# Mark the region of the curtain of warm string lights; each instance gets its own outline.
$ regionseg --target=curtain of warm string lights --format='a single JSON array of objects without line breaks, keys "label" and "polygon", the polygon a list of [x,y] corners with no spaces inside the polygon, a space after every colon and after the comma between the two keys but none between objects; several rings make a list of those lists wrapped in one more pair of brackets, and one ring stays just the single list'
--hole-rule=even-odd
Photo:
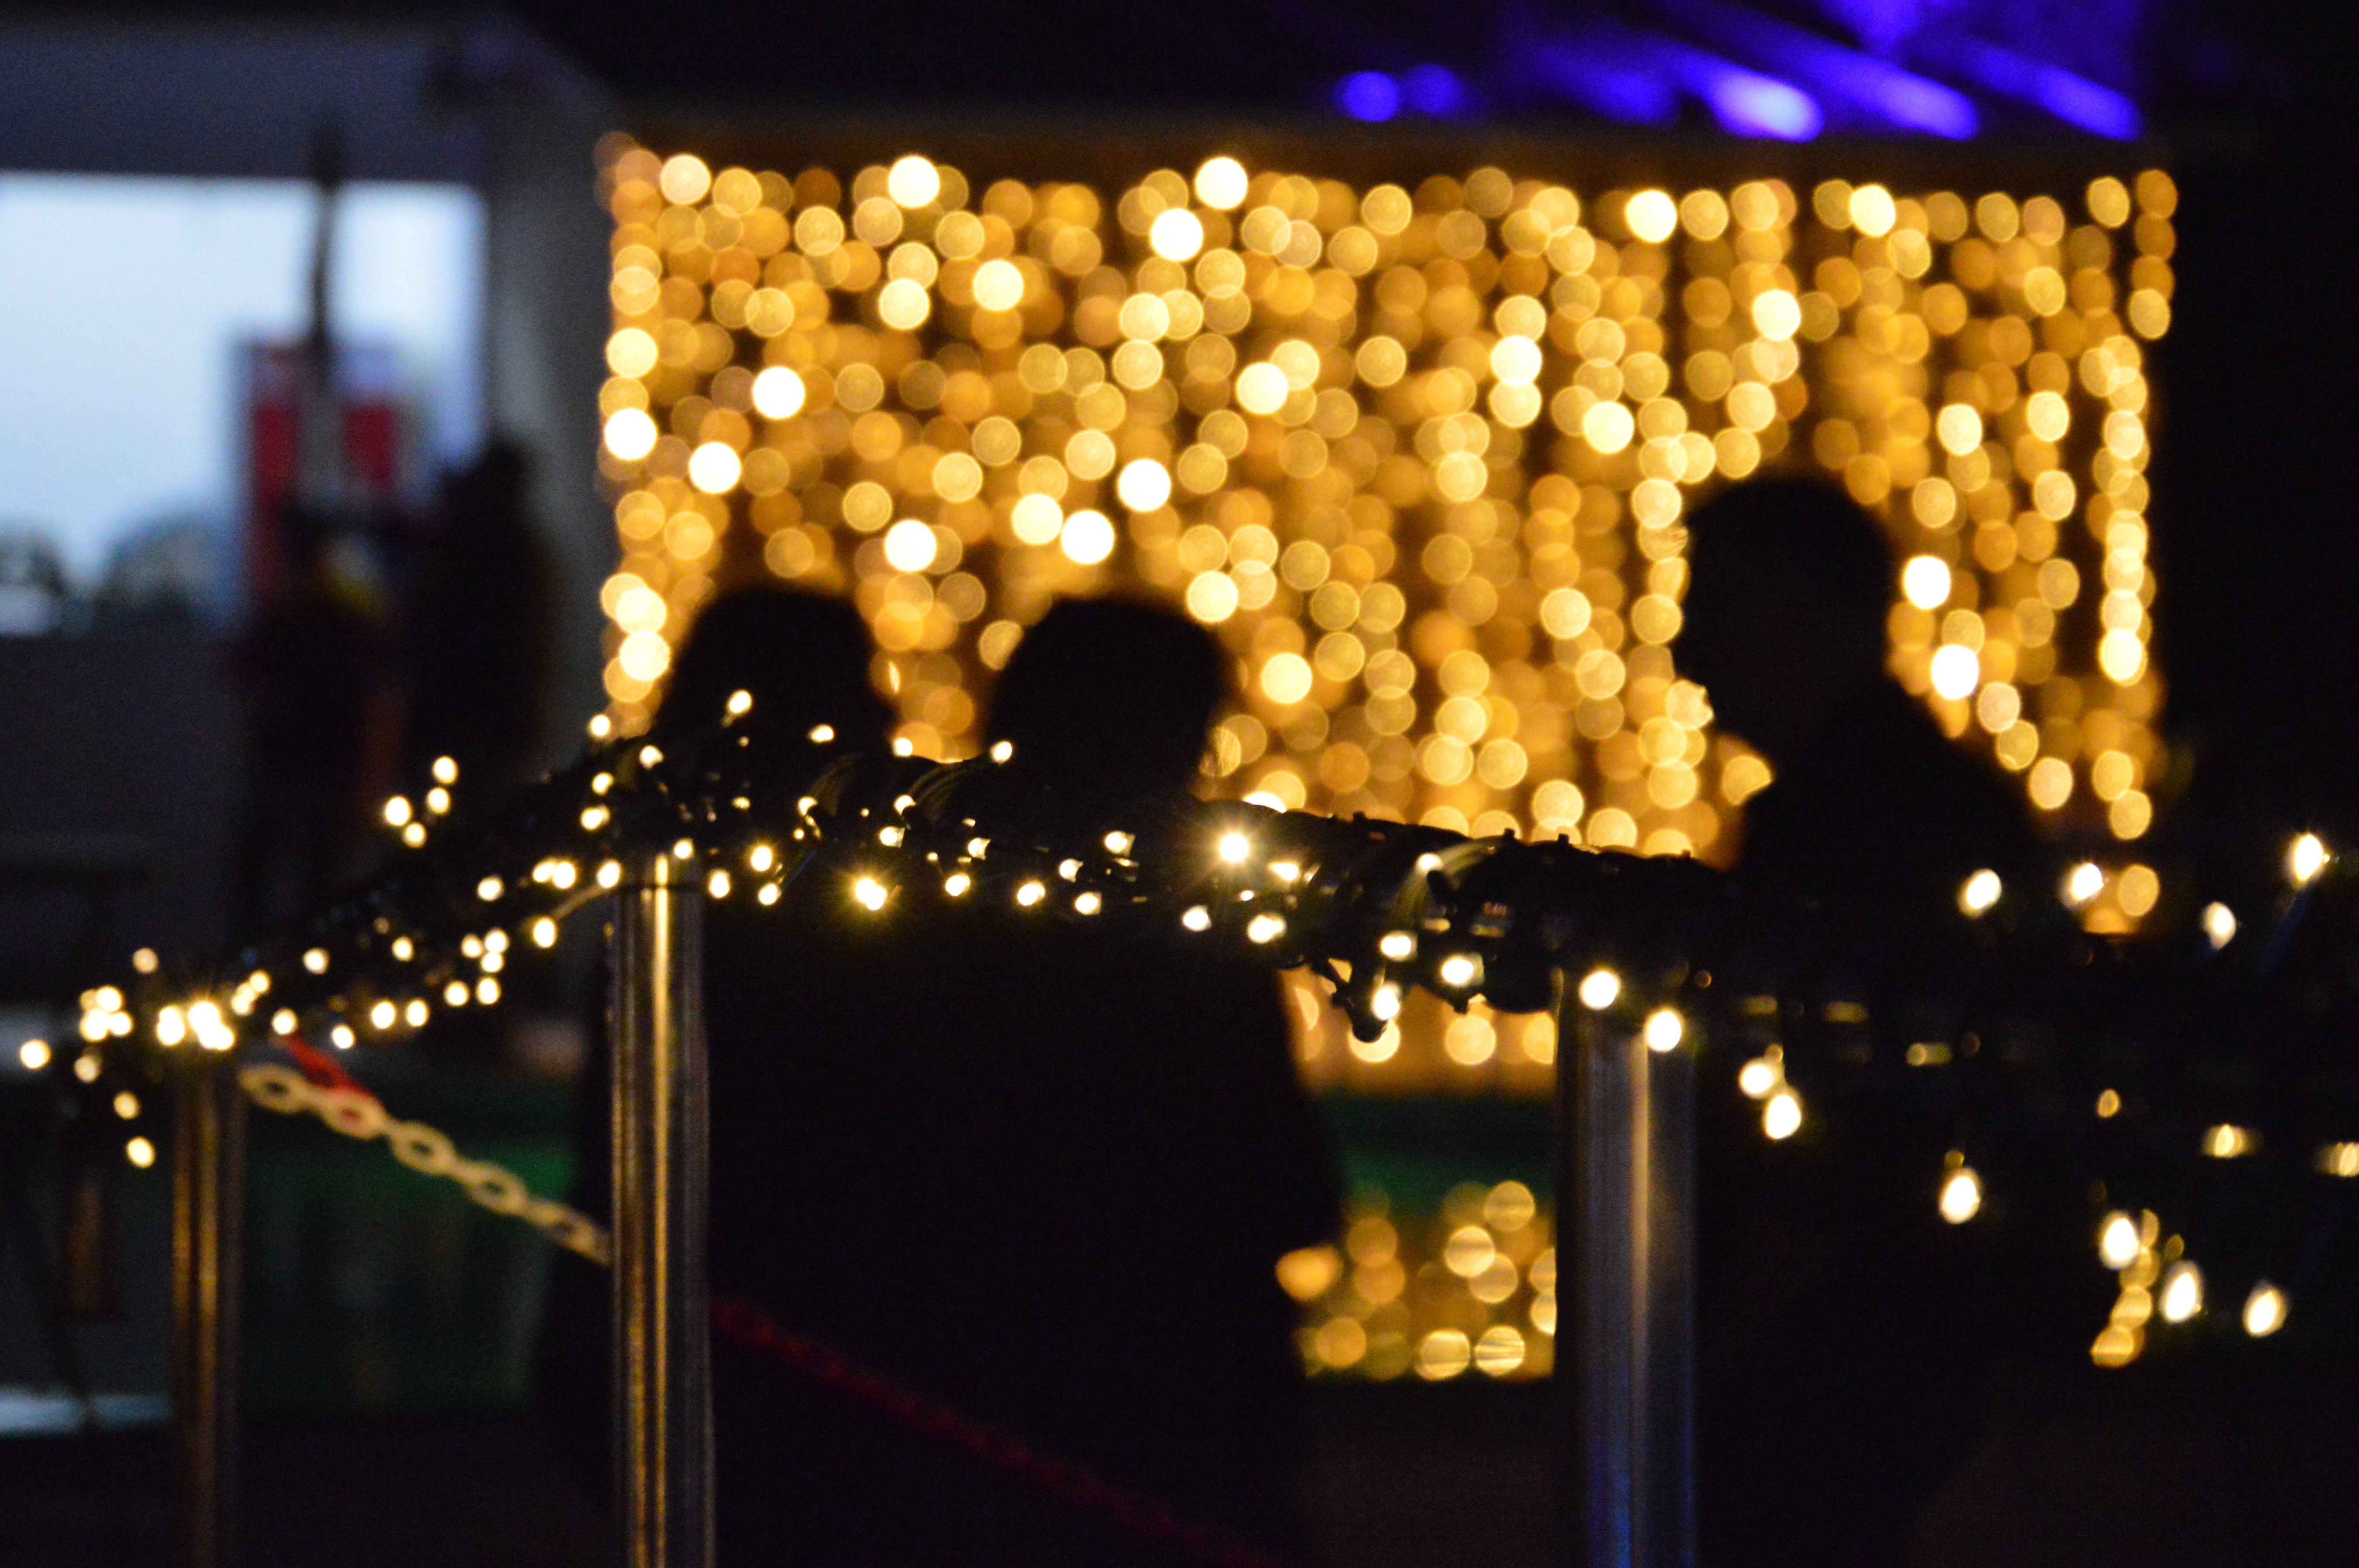
[{"label": "curtain of warm string lights", "polygon": [[870,620],[907,743],[922,756],[973,750],[977,689],[1053,595],[1134,586],[1166,594],[1218,630],[1238,659],[1245,701],[1221,726],[1212,766],[1227,782],[1280,804],[1711,858],[1766,767],[1712,727],[1703,693],[1676,671],[1686,504],[1701,486],[1776,467],[1828,473],[1884,517],[1905,567],[1889,622],[1892,669],[1954,735],[1990,749],[2042,813],[2123,845],[2088,922],[2122,930],[2151,909],[2156,887],[2133,850],[2150,824],[2159,683],[2147,659],[2147,346],[2169,325],[2174,187],[2158,170],[2055,194],[1893,191],[1875,183],[1578,192],[1491,169],[1367,190],[1213,158],[1190,174],[1159,169],[1125,191],[970,180],[918,155],[850,173],[752,171],[622,146],[603,171],[615,226],[603,455],[625,560],[603,593],[615,633],[606,687],[626,729],[649,713],[675,636],[716,588],[766,576],[851,593]]},{"label": "curtain of warm string lights", "polygon": [[[605,686],[625,731],[650,713],[678,636],[715,591],[768,578],[850,594],[869,620],[908,749],[940,757],[974,750],[980,691],[1053,596],[1140,588],[1183,604],[1235,654],[1243,702],[1221,722],[1208,765],[1222,789],[1277,805],[1720,859],[1767,765],[1712,725],[1704,692],[1676,670],[1688,501],[1706,485],[1776,469],[1829,474],[1883,518],[1903,569],[1888,623],[1892,670],[1956,738],[1988,749],[2054,828],[2118,847],[2081,872],[2072,895],[2091,930],[2129,931],[2156,906],[2159,880],[2136,852],[2151,822],[2160,683],[2147,659],[2148,344],[2169,325],[2175,187],[2159,170],[2039,194],[1756,180],[1726,188],[1577,191],[1492,169],[1367,188],[1214,158],[1114,189],[980,180],[916,154],[853,170],[759,171],[616,142],[601,176],[615,226],[603,451],[624,558],[602,598],[614,625]],[[1538,1355],[1485,1371],[1543,1371],[1555,1296],[1548,1211],[1513,1181],[1455,1190],[1431,1224],[1375,1208],[1355,1214],[1346,1254],[1295,1258],[1288,1285],[1314,1307],[1310,1362],[1365,1367],[1364,1312],[1322,1311],[1345,1271],[1375,1280],[1437,1260],[1486,1308],[1444,1360],[1464,1367],[1484,1322],[1530,1319]],[[1355,1040],[1307,978],[1290,977],[1304,1074],[1319,1088],[1548,1095],[1554,1077],[1553,1020],[1411,997],[1381,1038]],[[1425,1346],[1434,1314],[1419,1311],[1399,1344]]]}]

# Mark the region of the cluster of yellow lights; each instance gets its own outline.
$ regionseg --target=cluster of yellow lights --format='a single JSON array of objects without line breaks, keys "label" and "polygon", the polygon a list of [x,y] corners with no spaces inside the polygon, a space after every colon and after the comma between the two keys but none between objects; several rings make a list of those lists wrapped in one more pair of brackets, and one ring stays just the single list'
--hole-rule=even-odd
[{"label": "cluster of yellow lights", "polygon": [[1463,1183],[1451,1191],[1431,1220],[1411,1220],[1397,1213],[1386,1195],[1371,1189],[1355,1195],[1343,1247],[1321,1247],[1290,1254],[1279,1264],[1279,1281],[1307,1311],[1298,1345],[1310,1370],[1386,1381],[1407,1375],[1439,1382],[1472,1373],[1495,1379],[1545,1376],[1551,1365],[1558,1316],[1556,1259],[1549,1212],[1521,1181],[1491,1184]]},{"label": "cluster of yellow lights", "polygon": [[[982,689],[1053,598],[1120,589],[1161,594],[1216,630],[1236,659],[1243,701],[1220,724],[1207,768],[1225,788],[1278,803],[1660,853],[1727,854],[1734,813],[1770,776],[1762,760],[1712,729],[1707,694],[1676,670],[1688,507],[1710,485],[1775,469],[1833,476],[1884,519],[1903,568],[1889,620],[1891,668],[1955,735],[1987,746],[2039,810],[2133,842],[2148,831],[2159,683],[2147,658],[2148,343],[2169,325],[2174,186],[2161,172],[2097,180],[2066,198],[1754,180],[1724,190],[1576,191],[1494,169],[1364,189],[1213,157],[1190,173],[1159,169],[1112,197],[1080,183],[980,182],[915,155],[851,174],[755,172],[621,144],[603,173],[614,225],[603,451],[625,559],[602,593],[614,637],[605,680],[617,724],[646,722],[680,634],[716,590],[768,578],[849,594],[869,622],[907,749],[947,758],[974,749]],[[1545,1066],[1553,1045],[1500,1019],[1464,1024],[1455,1047],[1413,1018],[1397,1051],[1333,1049],[1339,1073],[1397,1056],[1393,1077]],[[2153,907],[2151,870],[2096,871],[2082,919],[2115,930]]]}]

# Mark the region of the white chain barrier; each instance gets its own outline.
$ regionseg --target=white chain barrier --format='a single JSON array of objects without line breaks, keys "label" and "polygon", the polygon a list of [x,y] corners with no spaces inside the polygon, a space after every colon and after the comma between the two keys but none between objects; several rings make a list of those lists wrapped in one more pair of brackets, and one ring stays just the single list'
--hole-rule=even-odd
[{"label": "white chain barrier", "polygon": [[238,1078],[243,1091],[260,1107],[281,1115],[312,1114],[337,1133],[364,1142],[382,1138],[397,1160],[419,1173],[457,1182],[472,1201],[495,1214],[522,1220],[545,1233],[552,1241],[604,1267],[609,1261],[609,1240],[605,1229],[580,1212],[561,1203],[533,1195],[521,1179],[500,1164],[462,1157],[447,1135],[427,1124],[393,1117],[375,1096],[359,1090],[315,1085],[291,1068],[274,1063],[256,1063],[241,1068]]}]

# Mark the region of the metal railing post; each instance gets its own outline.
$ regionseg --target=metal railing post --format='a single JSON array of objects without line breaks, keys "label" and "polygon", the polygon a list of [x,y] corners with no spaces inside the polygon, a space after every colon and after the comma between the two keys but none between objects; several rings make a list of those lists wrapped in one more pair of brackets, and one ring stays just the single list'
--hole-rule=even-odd
[{"label": "metal railing post", "polygon": [[236,1561],[236,1519],[242,1218],[245,1182],[244,1103],[231,1056],[190,1047],[175,1066],[173,1163],[173,1393],[180,1561],[188,1568],[226,1568]]},{"label": "metal railing post", "polygon": [[712,1443],[710,1399],[710,1345],[704,1271],[708,1116],[701,964],[702,896],[692,863],[648,851],[627,862],[612,927],[613,1246],[616,1505],[625,1568],[708,1568],[712,1560]]},{"label": "metal railing post", "polygon": [[1567,1562],[1578,1568],[1691,1568],[1694,1562],[1692,1259],[1694,1201],[1693,1048],[1652,1052],[1625,1010],[1591,1010],[1574,996],[1576,978],[1560,975],[1558,985],[1560,1145],[1560,1290],[1571,1307],[1560,1322],[1556,1376],[1568,1410],[1562,1519]]}]

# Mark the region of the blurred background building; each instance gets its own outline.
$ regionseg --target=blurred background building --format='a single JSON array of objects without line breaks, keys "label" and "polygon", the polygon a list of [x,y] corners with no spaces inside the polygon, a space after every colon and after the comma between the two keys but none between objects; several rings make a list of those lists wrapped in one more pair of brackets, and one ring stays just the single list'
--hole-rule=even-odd
[{"label": "blurred background building", "polygon": [[[202,953],[228,936],[251,766],[242,658],[279,549],[266,523],[296,482],[323,210],[342,463],[377,518],[353,579],[396,595],[451,474],[497,442],[520,455],[551,604],[530,750],[559,757],[594,707],[644,713],[679,627],[716,586],[771,576],[852,592],[877,632],[906,739],[929,753],[967,748],[988,675],[1049,592],[1146,584],[1230,636],[1248,696],[1221,731],[1212,788],[1664,852],[1709,852],[1753,779],[1669,669],[1677,513],[1695,486],[1783,460],[1839,478],[1893,518],[1900,551],[1933,561],[1895,610],[1896,662],[1958,735],[2006,765],[2057,833],[2104,852],[2114,872],[2092,923],[2134,923],[2154,897],[2129,869],[2245,857],[2295,816],[2331,827],[2359,783],[2359,750],[2334,719],[2359,687],[2343,384],[2353,362],[2339,56],[2297,6],[1827,0],[1352,5],[1268,0],[1124,10],[1062,1],[895,16],[859,9],[520,5],[496,16],[166,5],[107,23],[55,11],[0,24],[0,1048],[60,1027],[48,1009],[134,947]],[[1548,1511],[1545,1415],[1517,1381],[1546,1367],[1549,1039],[1527,1023],[1419,1009],[1375,1047],[1353,1048],[1301,990],[1302,1054],[1350,1160],[1355,1218],[1343,1254],[1299,1264],[1307,1362],[1329,1374],[1321,1508],[1339,1561],[1530,1562]],[[266,1411],[473,1411],[457,1443],[507,1442],[546,1263],[530,1242],[293,1129],[259,1145],[254,1234],[257,1397]],[[30,1271],[0,1290],[0,1424],[65,1421],[58,1334],[125,1421],[153,1417],[162,1374],[159,1181],[114,1194],[113,1298],[65,1330]],[[948,441],[958,354],[886,364],[877,346],[929,312],[984,307],[984,249],[944,229],[953,211],[1028,265],[1003,314],[1058,361],[1023,377],[1061,427],[1060,495],[1019,479],[1040,432],[984,406]],[[1170,320],[1208,249],[1375,281],[1408,245],[1460,266],[1465,300],[1370,300],[1298,366],[1277,336]],[[399,1081],[405,1106],[558,1186],[571,1026],[555,999],[518,1039]],[[1601,367],[1585,390],[1498,368],[1497,343],[1549,338],[1497,312],[1571,278],[1655,286],[1569,350]],[[1134,406],[1188,403],[1201,381],[1259,415],[1308,390],[1292,447],[1132,440]],[[1462,405],[1389,405],[1384,311],[1480,347]],[[1388,495],[1381,463],[1463,417],[1516,436],[1458,496]],[[1380,563],[1351,529],[1299,551],[1308,508],[1429,507]],[[800,451],[749,373],[776,364],[844,429]],[[491,1561],[572,1561],[569,1537],[522,1544],[481,1491],[455,1509]],[[1919,277],[1988,270],[1958,301],[1862,298],[1863,267]],[[1448,512],[1516,469],[1518,541]],[[1970,509],[1984,422],[2009,468],[2003,513]],[[1369,472],[1326,498],[1310,483],[1360,439]],[[1678,404],[1681,428],[1612,430],[1614,408]],[[31,1213],[10,1243],[54,1251],[61,1214]],[[408,759],[389,739],[352,777],[389,786]],[[1076,400],[1097,387],[1132,400],[1103,423]],[[1546,530],[1590,558],[1548,578]],[[1368,413],[1317,403],[1356,376]],[[1151,333],[1122,309],[1151,294],[1166,313]],[[1194,239],[1157,239],[1164,212],[1190,213]],[[1614,462],[1555,459],[1574,432]],[[1999,363],[2005,396],[1955,379]],[[891,186],[913,150],[931,190]]]}]

